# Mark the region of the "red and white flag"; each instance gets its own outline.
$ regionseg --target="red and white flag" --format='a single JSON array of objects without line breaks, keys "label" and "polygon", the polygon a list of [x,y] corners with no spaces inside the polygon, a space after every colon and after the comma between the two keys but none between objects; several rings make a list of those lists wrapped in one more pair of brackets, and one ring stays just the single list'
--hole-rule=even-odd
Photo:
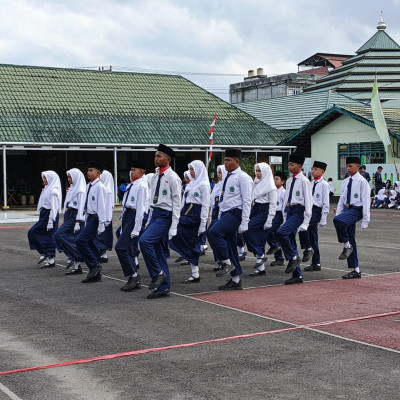
[{"label": "red and white flag", "polygon": [[217,116],[217,114],[215,114],[213,118],[213,120],[210,126],[209,133],[210,146],[208,158],[208,163],[210,163],[212,157],[212,153],[213,141],[213,135],[214,133]]}]

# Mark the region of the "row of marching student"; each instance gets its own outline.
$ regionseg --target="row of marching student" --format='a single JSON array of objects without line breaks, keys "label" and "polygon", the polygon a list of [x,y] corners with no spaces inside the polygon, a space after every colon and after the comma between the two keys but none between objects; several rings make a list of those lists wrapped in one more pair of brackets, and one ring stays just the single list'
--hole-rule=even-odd
[{"label": "row of marching student", "polygon": [[[124,275],[128,279],[120,290],[131,291],[141,288],[142,279],[138,271],[138,256],[141,251],[150,279],[148,287],[152,291],[146,298],[155,299],[170,296],[169,248],[173,250],[189,265],[188,276],[182,284],[194,284],[200,282],[200,256],[206,246],[205,237],[213,252],[216,276],[229,278],[218,290],[242,290],[242,271],[240,261],[244,259],[244,244],[255,257],[254,269],[249,276],[254,277],[266,275],[267,255],[274,255],[270,266],[285,266],[285,273],[290,275],[284,285],[304,283],[301,263],[309,262],[304,271],[321,271],[321,257],[318,241],[318,228],[326,225],[329,211],[329,185],[324,178],[326,163],[316,160],[313,165],[311,183],[303,174],[304,155],[290,154],[288,168],[291,175],[289,179],[280,171],[273,172],[266,162],[255,163],[254,180],[240,168],[241,149],[226,149],[224,164],[217,167],[218,182],[211,191],[206,167],[202,161],[195,160],[188,164],[186,185],[182,189],[180,177],[169,166],[176,156],[173,149],[160,143],[155,155],[155,173],[145,174],[146,168],[142,160],[131,160],[128,185],[123,198],[121,223],[116,232],[117,239],[115,250]],[[107,250],[111,250],[113,243],[112,218],[114,191],[112,175],[96,162],[90,162],[87,172],[88,185],[80,169],[74,168],[67,171],[69,187],[64,202],[64,222],[58,229],[58,222],[62,199],[60,179],[54,171],[43,171],[42,178],[44,187],[38,203],[39,220],[28,232],[30,248],[39,252],[41,269],[54,267],[56,249],[68,256],[67,275],[82,275],[81,263],[85,263],[89,270],[82,283],[101,282],[102,263],[107,262]],[[344,247],[338,258],[346,261],[350,270],[342,279],[361,278],[355,238],[356,223],[361,220],[361,229],[367,229],[369,222],[369,185],[359,172],[360,160],[356,157],[347,157],[346,162],[349,175],[343,182],[336,214],[333,220],[339,241]],[[296,241],[298,232],[303,255],[299,254]]]}]

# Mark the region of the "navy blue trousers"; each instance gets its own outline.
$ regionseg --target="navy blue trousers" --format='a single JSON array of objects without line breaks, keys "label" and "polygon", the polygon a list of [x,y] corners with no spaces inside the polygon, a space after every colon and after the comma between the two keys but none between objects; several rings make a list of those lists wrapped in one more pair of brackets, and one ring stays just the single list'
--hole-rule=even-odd
[{"label": "navy blue trousers", "polygon": [[[88,215],[87,218],[85,227],[79,234],[75,242],[77,251],[79,252],[80,256],[77,257],[76,261],[80,261],[82,260],[85,262],[89,269],[93,269],[99,264],[100,254],[98,249],[96,245],[96,240],[97,232],[99,221],[97,215]],[[71,254],[72,258],[76,257],[76,252],[75,255]]]},{"label": "navy blue trousers", "polygon": [[55,235],[58,228],[59,216],[58,212],[57,215],[56,220],[53,225],[53,229],[47,232],[47,226],[49,218],[50,213],[50,209],[41,208],[39,218],[39,220],[29,229],[28,233],[28,237],[29,245],[31,250],[37,250],[41,255],[45,255],[51,257],[55,257],[56,244],[55,241]]},{"label": "navy blue trousers", "polygon": [[[274,218],[272,222],[272,226],[268,231],[267,238],[267,242],[270,247],[273,248],[280,246],[277,239],[276,234],[277,231],[282,224],[283,222],[283,215],[282,211],[277,211]],[[275,253],[274,252],[274,256],[275,260],[279,261],[283,261],[284,260],[282,251],[281,249]]]},{"label": "navy blue trousers", "polygon": [[158,208],[153,208],[150,222],[147,228],[139,239],[139,243],[142,254],[148,270],[151,277],[157,276],[163,269],[166,275],[166,280],[159,286],[158,290],[162,291],[170,288],[170,276],[167,258],[169,258],[168,237],[169,230],[172,222],[172,213],[173,212]]},{"label": "navy blue trousers", "polygon": [[312,259],[312,265],[320,264],[320,255],[318,239],[318,224],[321,219],[322,211],[322,207],[313,206],[312,211],[312,215],[309,224],[308,230],[306,231],[299,232],[299,236],[301,248],[304,249],[312,248],[314,252]]},{"label": "navy blue trousers", "polygon": [[[286,260],[289,260],[296,256],[299,256],[297,249],[296,238],[296,234],[299,227],[302,223],[304,219],[304,206],[300,206],[298,207],[289,207],[286,218],[286,222],[278,229],[277,234],[277,238],[279,242]],[[297,276],[301,277],[301,270],[300,265],[294,273],[294,276],[297,272]]]},{"label": "navy blue trousers", "polygon": [[262,256],[265,252],[265,247],[267,238],[268,230],[264,230],[264,225],[268,217],[269,209],[269,203],[255,203],[252,207],[250,215],[250,219],[247,231],[243,234],[248,250],[256,256]]},{"label": "navy blue trousers", "polygon": [[[211,218],[211,220],[206,233],[208,241],[210,245],[211,249],[213,249],[212,247],[212,243],[210,242],[209,233],[209,232],[212,227],[218,220],[219,206],[217,206],[212,209]],[[213,252],[214,258],[215,261],[218,262],[222,260],[217,260],[215,256],[215,252]]]},{"label": "navy blue trousers", "polygon": [[198,232],[201,220],[200,215],[202,206],[194,203],[189,213],[185,215],[190,206],[189,204],[185,204],[181,211],[181,214],[177,228],[177,235],[173,237],[169,243],[170,248],[175,251],[186,260],[192,264],[198,266],[201,249],[200,248],[202,237],[198,236]]},{"label": "navy blue trousers", "polygon": [[334,217],[333,222],[335,226],[338,238],[339,243],[343,243],[348,242],[353,246],[353,251],[349,257],[347,258],[348,268],[357,268],[359,265],[358,260],[357,247],[355,238],[356,234],[356,223],[363,218],[363,206],[359,207],[354,207],[346,209],[340,214]]},{"label": "navy blue trousers", "polygon": [[[74,234],[74,228],[78,211],[78,209],[70,208],[65,211],[64,216],[64,221],[62,225],[58,229],[55,235],[55,240],[58,252],[64,252],[67,256],[72,258],[65,249],[65,242],[74,242],[79,233]],[[81,220],[80,225],[81,231],[85,225]]]},{"label": "navy blue trousers", "polygon": [[241,247],[245,247],[245,239],[243,233],[237,233],[237,246]]},{"label": "navy blue trousers", "polygon": [[[136,210],[130,209],[126,209],[123,214],[121,227],[118,228],[117,233],[118,240],[115,246],[115,250],[117,254],[121,267],[125,276],[131,276],[137,272],[137,266],[135,263],[134,258],[139,255],[139,249],[138,244],[140,235],[132,239],[131,237],[131,233],[135,226]],[[143,230],[143,225],[142,227],[141,233]],[[122,228],[122,234],[120,233]]]},{"label": "navy blue trousers", "polygon": [[237,231],[241,223],[242,210],[238,209],[232,209],[221,214],[220,218],[215,223],[209,230],[208,234],[209,236],[209,241],[214,253],[214,258],[219,261],[221,261],[229,259],[236,269],[230,273],[233,276],[242,274],[242,269],[240,265],[237,250]]}]

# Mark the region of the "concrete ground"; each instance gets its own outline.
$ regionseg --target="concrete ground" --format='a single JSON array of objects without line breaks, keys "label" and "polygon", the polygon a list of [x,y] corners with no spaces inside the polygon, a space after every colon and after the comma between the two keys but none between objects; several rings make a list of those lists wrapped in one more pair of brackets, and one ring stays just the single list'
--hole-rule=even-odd
[{"label": "concrete ground", "polygon": [[[362,279],[347,281],[340,278],[347,271],[346,263],[338,259],[341,249],[336,238],[331,213],[326,227],[320,229],[322,271],[304,273],[305,283],[293,286],[283,286],[285,267],[268,267],[267,276],[249,277],[256,259],[249,254],[243,264],[243,291],[219,292],[215,289],[226,280],[216,277],[211,250],[200,259],[201,282],[186,286],[181,282],[190,275],[189,267],[175,263],[176,254],[172,254],[170,262],[172,293],[170,298],[147,300],[149,278],[144,263],[140,261],[143,289],[133,292],[119,291],[125,280],[114,252],[109,253],[109,263],[104,265],[102,282],[86,285],[81,283],[82,276],[65,276],[66,257],[60,254],[55,269],[42,270],[37,267],[38,254],[29,250],[26,233],[33,222],[4,223],[0,225],[0,400],[87,399],[305,399],[393,399],[399,397],[400,359],[400,282],[398,225],[400,221],[400,210],[371,210],[371,224],[366,232],[357,231]],[[9,373],[14,370],[41,366],[46,368]],[[53,364],[76,362],[80,363],[47,368]],[[107,356],[99,362],[92,359],[99,356]],[[118,220],[120,210],[116,210],[114,221]],[[29,219],[33,210],[24,211]]]}]

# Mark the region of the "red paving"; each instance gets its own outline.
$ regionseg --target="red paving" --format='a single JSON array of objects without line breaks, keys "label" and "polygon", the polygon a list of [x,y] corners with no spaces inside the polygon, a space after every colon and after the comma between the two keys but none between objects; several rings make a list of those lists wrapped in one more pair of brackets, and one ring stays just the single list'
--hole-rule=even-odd
[{"label": "red paving", "polygon": [[[343,280],[307,282],[299,285],[265,287],[238,291],[203,294],[192,296],[200,299],[288,322],[301,325],[359,317],[400,311],[400,274],[387,274],[379,276],[347,281]],[[318,329],[344,337],[397,350],[400,350],[400,319],[400,315],[390,317],[336,324]]]}]

